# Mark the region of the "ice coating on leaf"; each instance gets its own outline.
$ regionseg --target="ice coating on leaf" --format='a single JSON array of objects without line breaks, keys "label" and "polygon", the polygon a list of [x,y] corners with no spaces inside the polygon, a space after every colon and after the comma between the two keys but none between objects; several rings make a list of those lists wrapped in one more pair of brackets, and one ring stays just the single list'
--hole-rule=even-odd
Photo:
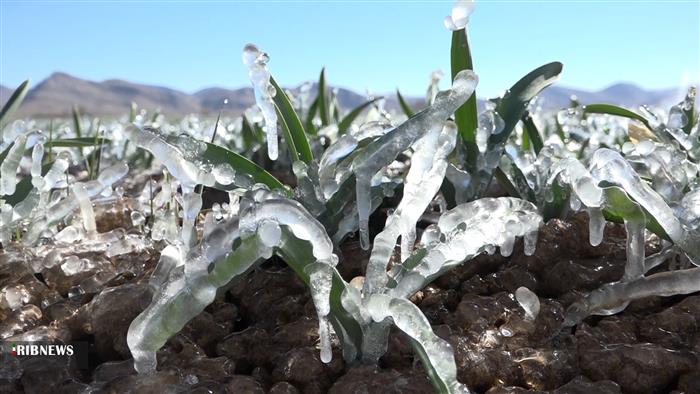
[{"label": "ice coating on leaf", "polygon": [[451,89],[439,93],[433,104],[382,136],[363,150],[353,159],[352,170],[356,177],[356,194],[358,210],[361,246],[365,249],[369,248],[368,220],[370,212],[370,190],[372,178],[385,166],[392,162],[399,154],[407,149],[423,134],[442,129],[445,120],[472,95],[479,79],[476,74],[470,70],[463,70],[456,75]]},{"label": "ice coating on leaf", "polygon": [[421,258],[413,268],[402,270],[394,279],[399,283],[392,291],[393,296],[408,297],[420,289],[427,283],[445,271],[485,251],[492,253],[496,246],[510,252],[516,237],[527,236],[530,249],[536,242],[536,235],[542,219],[534,205],[527,201],[515,198],[502,197],[500,198],[483,198],[473,202],[459,205],[441,216],[438,222],[440,233],[439,242],[431,244],[425,256]]},{"label": "ice coating on leaf", "polygon": [[18,168],[25,149],[27,138],[26,134],[21,134],[17,138],[4,159],[0,165],[0,195],[11,195],[15,193],[17,181],[16,177]]},{"label": "ice coating on leaf", "polygon": [[525,312],[527,320],[535,320],[539,314],[540,308],[540,302],[538,297],[532,291],[525,287],[520,287],[516,290],[515,295],[516,299]]},{"label": "ice coating on leaf", "polygon": [[[185,270],[185,274],[188,281],[193,281],[201,275],[206,275],[211,264],[222,258],[231,251],[234,241],[240,237],[238,217],[235,216],[221,222],[194,247],[188,250],[184,260],[186,261]],[[259,237],[265,246],[272,247],[264,243],[263,237]]]},{"label": "ice coating on leaf", "polygon": [[211,172],[206,171],[196,164],[186,159],[183,152],[176,146],[166,141],[158,135],[154,133],[155,130],[147,128],[142,129],[130,124],[126,130],[129,140],[137,146],[150,152],[165,165],[169,172],[185,186],[193,189],[195,185],[200,184],[207,186],[214,186],[216,180],[214,176]]},{"label": "ice coating on leaf", "polygon": [[[630,165],[618,152],[604,148],[596,151],[591,160],[591,173],[596,179],[616,185],[625,190],[633,200],[651,214],[663,228],[672,240],[684,246],[689,246],[685,231],[679,221],[674,215],[672,210],[662,198],[649,185],[642,181],[638,174],[634,171]],[[692,247],[687,250],[698,250],[698,247]]]},{"label": "ice coating on leaf", "polygon": [[[330,330],[327,317],[330,313],[329,294],[337,258],[332,252],[332,244],[321,225],[297,202],[285,199],[274,193],[261,189],[248,192],[241,205],[240,233],[238,220],[234,217],[224,221],[222,225],[213,230],[183,257],[184,250],[178,247],[166,248],[152,280],[152,285],[156,290],[151,304],[131,324],[127,337],[127,341],[135,361],[134,365],[138,372],[153,372],[156,366],[155,352],[173,335],[214,300],[217,289],[229,283],[232,278],[242,274],[259,262],[271,256],[275,249],[293,247],[294,243],[281,242],[281,238],[291,234],[295,239],[309,243],[313,254],[312,261],[301,262],[309,276],[311,292],[319,317],[319,327],[321,339],[321,357],[324,362],[330,361]],[[240,234],[240,246],[231,252],[231,247]],[[282,227],[289,232],[281,232]]]},{"label": "ice coating on leaf", "polygon": [[396,326],[419,344],[428,359],[423,361],[429,363],[425,368],[432,368],[450,393],[469,393],[468,389],[457,380],[457,369],[452,348],[449,343],[433,333],[430,323],[417,306],[407,299],[395,298],[375,293],[370,299],[367,308],[374,322],[380,322],[388,318],[392,320]]},{"label": "ice coating on leaf", "polygon": [[578,323],[591,314],[606,315],[617,313],[625,308],[631,301],[652,296],[669,296],[694,293],[700,291],[700,268],[690,268],[692,269],[679,270],[659,273],[639,278],[635,280],[617,282],[605,285],[589,294],[586,298],[571,305],[566,312],[564,326],[572,326]]},{"label": "ice coating on leaf", "polygon": [[444,22],[446,28],[453,31],[460,30],[465,28],[468,22],[469,17],[473,11],[475,5],[473,0],[455,0],[451,14],[445,17]]},{"label": "ice coating on leaf", "polygon": [[598,181],[594,179],[588,169],[579,161],[571,157],[566,157],[557,162],[551,170],[551,174],[547,182],[547,189],[551,189],[551,186],[556,180],[561,184],[569,185],[579,200],[587,207],[599,207],[603,202],[603,190],[598,185]]},{"label": "ice coating on leaf", "polygon": [[267,66],[269,59],[267,53],[263,52],[256,46],[252,44],[247,44],[243,50],[243,62],[249,70],[249,77],[253,86],[257,105],[261,111],[264,119],[264,124],[263,129],[265,132],[267,141],[268,155],[271,160],[276,160],[278,156],[277,123],[277,114],[273,98],[276,94],[275,88],[270,82],[270,73]]},{"label": "ice coating on leaf", "polygon": [[327,149],[324,152],[319,163],[319,183],[325,199],[331,198],[337,191],[341,183],[348,178],[351,173],[351,166],[352,162],[349,158],[361,142],[376,138],[381,136],[391,129],[391,124],[375,121],[362,124],[358,129],[343,135]]},{"label": "ice coating on leaf", "polygon": [[447,160],[449,155],[455,147],[457,132],[457,128],[454,122],[448,121],[441,130],[432,129],[413,145],[414,151],[411,161],[411,166],[405,180],[403,197],[399,204],[392,214],[387,218],[384,230],[375,237],[372,253],[368,264],[365,283],[365,293],[372,293],[386,285],[387,281],[386,271],[387,265],[393,253],[397,238],[401,235],[401,260],[406,260],[412,252],[416,234],[415,226],[421,216],[430,203],[442,184],[448,164]]},{"label": "ice coating on leaf", "polygon": [[84,229],[88,234],[96,232],[96,227],[95,216],[91,201],[84,184],[82,183],[75,183],[71,188],[76,200],[81,213]]}]

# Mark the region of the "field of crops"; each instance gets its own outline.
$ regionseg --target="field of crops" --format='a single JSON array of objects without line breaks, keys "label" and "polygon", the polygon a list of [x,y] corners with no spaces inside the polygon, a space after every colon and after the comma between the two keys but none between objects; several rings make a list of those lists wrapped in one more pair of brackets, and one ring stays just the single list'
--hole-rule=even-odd
[{"label": "field of crops", "polygon": [[[543,111],[536,97],[565,71],[561,62],[546,63],[507,85],[505,93],[477,109],[478,80],[490,76],[473,68],[467,29],[473,2],[458,0],[444,24],[451,32],[450,75],[432,74],[423,108],[414,108],[396,91],[401,111],[387,111],[383,97],[371,97],[357,108],[341,108],[322,70],[317,82],[293,91],[283,89],[272,76],[285,63],[250,43],[242,51],[257,103],[238,118],[188,116],[177,118],[140,109],[136,103],[120,119],[93,118],[75,109],[70,119],[17,119],[13,116],[30,86],[18,86],[0,113],[0,337],[4,343],[86,343],[89,366],[79,366],[70,358],[5,357],[0,368],[0,391],[15,392],[93,392],[334,393],[517,392],[594,393],[699,392],[700,383],[700,130],[695,87],[674,107],[629,109],[606,103],[581,104],[573,97],[569,107],[555,112]],[[439,78],[451,79],[450,89],[439,91]]]}]

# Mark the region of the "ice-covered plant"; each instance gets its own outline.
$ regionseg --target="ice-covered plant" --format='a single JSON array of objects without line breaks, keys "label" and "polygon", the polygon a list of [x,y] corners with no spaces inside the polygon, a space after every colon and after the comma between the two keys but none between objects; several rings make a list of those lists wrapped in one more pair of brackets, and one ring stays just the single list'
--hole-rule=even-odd
[{"label": "ice-covered plant", "polygon": [[[508,160],[501,160],[501,179],[511,195],[523,197],[536,204],[546,217],[564,217],[569,210],[586,210],[590,218],[590,243],[597,246],[602,240],[606,220],[624,223],[627,233],[627,262],[624,275],[619,282],[605,285],[571,306],[567,312],[566,324],[575,324],[590,314],[611,314],[623,310],[631,300],[651,295],[686,294],[700,290],[697,280],[697,268],[688,268],[699,263],[700,251],[697,242],[700,237],[700,209],[697,179],[700,171],[693,152],[697,145],[698,125],[694,109],[695,89],[691,88],[685,99],[669,111],[669,122],[659,122],[653,127],[648,119],[629,110],[610,105],[596,104],[583,107],[583,112],[577,108],[565,110],[569,116],[578,117],[574,122],[570,118],[564,123],[567,127],[576,127],[589,138],[603,140],[594,134],[602,132],[592,127],[585,128],[591,122],[581,122],[582,112],[593,114],[601,113],[626,117],[640,122],[654,133],[642,134],[633,126],[621,149],[623,154],[607,148],[597,148],[591,155],[578,158],[561,144],[548,144],[536,146],[533,155],[513,149]],[[655,233],[664,240],[664,249],[659,253],[645,258],[644,251],[645,228]],[[679,269],[644,276],[648,271],[675,257],[685,262]],[[681,133],[694,142],[682,143],[683,138],[672,140]],[[536,136],[536,127],[526,124],[527,132]]]}]

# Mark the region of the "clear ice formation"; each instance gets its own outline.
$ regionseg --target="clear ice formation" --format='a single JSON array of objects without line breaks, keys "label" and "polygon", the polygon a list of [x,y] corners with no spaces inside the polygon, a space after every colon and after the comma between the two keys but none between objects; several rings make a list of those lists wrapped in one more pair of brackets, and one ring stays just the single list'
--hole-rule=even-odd
[{"label": "clear ice formation", "polygon": [[375,237],[371,257],[367,267],[366,280],[364,284],[366,293],[370,293],[386,284],[386,271],[387,265],[393,253],[397,238],[401,235],[401,261],[405,260],[410,256],[415,242],[416,232],[415,226],[421,216],[439,190],[447,168],[449,155],[455,147],[457,132],[456,126],[453,122],[449,121],[440,129],[433,128],[426,134],[415,142],[411,165],[404,184],[403,198],[392,214],[387,218],[384,230]]},{"label": "clear ice formation", "polygon": [[532,291],[525,287],[519,287],[515,293],[516,300],[525,312],[526,318],[528,320],[534,321],[537,317],[539,313],[540,309],[540,302],[538,297]]},{"label": "clear ice formation", "polygon": [[451,393],[469,393],[468,388],[457,380],[457,370],[452,347],[448,342],[434,334],[428,320],[417,306],[407,299],[395,298],[385,295],[375,294],[369,301],[367,308],[374,322],[378,323],[390,318],[394,325],[418,343],[424,352],[435,373],[439,375],[442,382],[446,385],[445,389]]},{"label": "clear ice formation", "polygon": [[267,141],[268,155],[271,160],[276,160],[278,156],[277,123],[277,113],[273,98],[277,93],[274,87],[270,82],[270,73],[267,66],[269,59],[267,53],[263,52],[256,46],[252,44],[246,44],[243,50],[243,62],[249,70],[249,77],[253,86],[257,105],[263,114],[264,122],[263,128],[265,132]]},{"label": "clear ice formation", "polygon": [[[127,174],[128,170],[126,163],[119,163],[105,169],[100,173],[97,180],[88,181],[81,184],[79,197],[72,193],[50,206],[43,212],[32,220],[27,232],[23,237],[22,242],[27,245],[34,245],[44,231],[50,226],[57,223],[78,208],[81,208],[81,213],[86,230],[92,228],[94,221],[94,213],[91,218],[90,212],[85,213],[87,210],[92,211],[92,207],[89,199],[96,197],[104,190],[112,185]],[[87,203],[83,197],[87,196]],[[52,172],[50,170],[46,177]],[[85,194],[81,194],[84,190]]]},{"label": "clear ice formation", "polygon": [[17,173],[22,156],[24,152],[27,140],[27,134],[21,134],[17,138],[0,166],[0,196],[5,195],[11,195],[15,193],[17,181]]},{"label": "clear ice formation", "polygon": [[[296,201],[290,200],[263,189],[254,189],[241,201],[240,218],[234,216],[206,235],[199,244],[187,252],[177,246],[167,247],[151,280],[151,288],[155,290],[152,302],[131,324],[127,337],[127,341],[135,360],[134,366],[139,373],[155,372],[156,362],[155,352],[173,335],[214,300],[218,289],[276,252],[295,254],[302,245],[309,245],[311,253],[310,261],[295,261],[308,276],[308,281],[319,318],[319,331],[321,338],[321,357],[324,362],[329,362],[331,357],[329,315],[330,311],[329,294],[333,275],[338,275],[334,267],[338,259],[333,253],[333,245],[321,224]],[[237,239],[241,240],[240,245],[232,251],[233,244]]]},{"label": "clear ice formation", "polygon": [[456,0],[454,3],[453,8],[450,15],[446,16],[444,20],[445,27],[450,30],[454,31],[459,30],[466,28],[468,21],[469,17],[473,11],[475,5],[473,0]]},{"label": "clear ice formation", "polygon": [[192,190],[197,184],[201,184],[205,186],[214,186],[216,180],[212,172],[206,171],[200,163],[195,163],[187,159],[185,155],[189,153],[177,146],[167,141],[157,134],[157,130],[146,127],[140,128],[134,125],[129,125],[126,130],[129,141],[139,147],[148,151],[164,164],[170,173],[181,182],[182,186]]},{"label": "clear ice formation", "polygon": [[368,220],[370,212],[370,191],[372,180],[381,169],[390,163],[401,153],[414,144],[419,137],[425,133],[429,134],[442,129],[444,121],[472,95],[479,79],[476,74],[470,70],[464,70],[456,75],[451,89],[439,93],[433,104],[395,128],[383,135],[356,155],[352,161],[352,171],[356,178],[356,195],[361,245],[365,249],[369,248]]},{"label": "clear ice formation", "polygon": [[[409,297],[428,283],[453,267],[483,252],[493,253],[498,246],[503,256],[511,255],[516,237],[524,237],[524,251],[527,256],[533,254],[536,244],[538,229],[542,222],[542,218],[533,204],[527,201],[515,198],[503,197],[501,198],[484,198],[468,203],[460,205],[441,215],[436,229],[426,235],[432,240],[420,241],[425,247],[425,255],[421,258],[411,262],[410,266],[405,263],[390,274],[396,286],[390,290],[394,297]],[[377,280],[368,276],[365,282]],[[380,275],[379,283],[387,281]]]}]

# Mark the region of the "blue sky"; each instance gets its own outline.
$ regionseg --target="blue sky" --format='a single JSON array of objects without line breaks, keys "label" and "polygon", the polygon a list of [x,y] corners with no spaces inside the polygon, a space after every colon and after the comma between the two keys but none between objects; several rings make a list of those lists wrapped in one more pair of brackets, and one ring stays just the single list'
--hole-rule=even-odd
[{"label": "blue sky", "polygon": [[[377,93],[393,91],[397,86],[408,95],[424,95],[431,70],[442,69],[448,75],[450,34],[441,21],[451,10],[452,1],[237,1],[64,1],[0,0],[0,84],[13,87],[29,77],[35,84],[56,70],[93,80],[116,78],[171,87],[191,92],[210,86],[237,87],[248,85],[247,74],[241,60],[242,46],[251,41],[270,54],[270,69],[277,80],[288,86],[315,78],[323,65],[330,83],[363,91],[368,88]],[[560,84],[594,91],[618,81],[631,81],[648,88],[674,87],[700,81],[700,1],[478,1],[469,26],[476,70],[480,77],[479,96],[495,96],[531,69],[555,59],[565,63]]]}]

